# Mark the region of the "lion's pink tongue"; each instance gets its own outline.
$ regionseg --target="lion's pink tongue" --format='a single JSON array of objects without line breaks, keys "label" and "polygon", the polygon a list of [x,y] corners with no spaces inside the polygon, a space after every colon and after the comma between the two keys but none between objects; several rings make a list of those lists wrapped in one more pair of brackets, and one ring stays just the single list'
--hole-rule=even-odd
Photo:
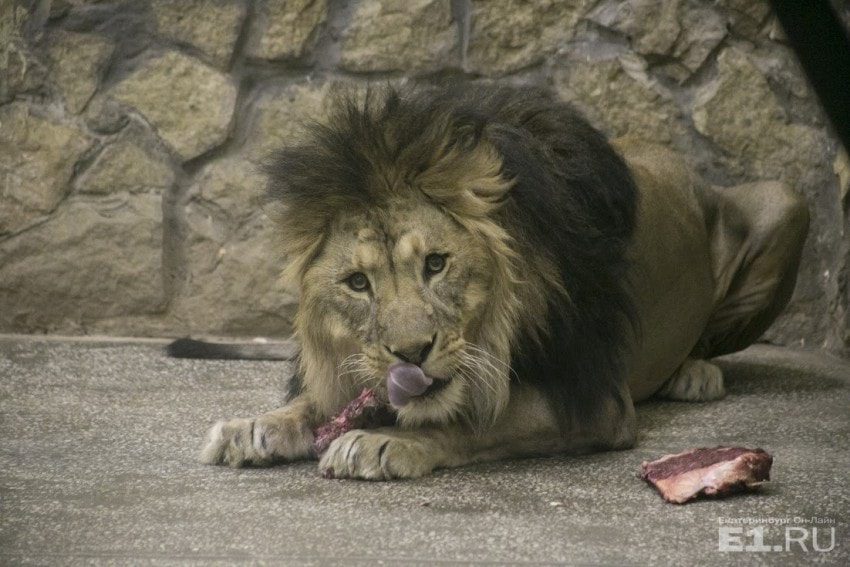
[{"label": "lion's pink tongue", "polygon": [[409,363],[397,363],[389,367],[387,382],[388,395],[391,405],[396,408],[399,408],[407,404],[411,398],[418,396],[424,393],[434,381],[424,373],[420,367]]}]

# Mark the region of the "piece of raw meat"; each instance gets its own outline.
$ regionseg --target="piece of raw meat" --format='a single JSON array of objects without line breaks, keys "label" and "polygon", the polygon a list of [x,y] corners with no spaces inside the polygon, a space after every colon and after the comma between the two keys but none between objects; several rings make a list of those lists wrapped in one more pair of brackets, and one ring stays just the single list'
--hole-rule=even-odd
[{"label": "piece of raw meat", "polygon": [[313,447],[316,455],[320,455],[327,449],[331,442],[345,433],[354,429],[369,429],[391,424],[394,420],[394,416],[386,404],[380,400],[373,389],[365,388],[359,396],[347,404],[335,417],[314,429],[314,436]]},{"label": "piece of raw meat", "polygon": [[759,448],[751,449],[740,447],[715,447],[713,448],[699,448],[672,455],[667,455],[656,460],[642,463],[641,477],[654,485],[664,499],[672,503],[682,504],[701,495],[720,496],[752,489],[769,480],[769,474],[773,459],[771,455]]}]

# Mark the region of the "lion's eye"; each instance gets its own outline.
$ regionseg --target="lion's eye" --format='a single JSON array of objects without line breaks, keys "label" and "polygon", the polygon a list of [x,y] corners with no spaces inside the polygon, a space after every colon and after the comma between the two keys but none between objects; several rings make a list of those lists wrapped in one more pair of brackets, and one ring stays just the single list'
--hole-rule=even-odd
[{"label": "lion's eye", "polygon": [[446,256],[442,254],[432,253],[427,256],[425,260],[425,275],[430,276],[441,272],[445,268],[446,262]]},{"label": "lion's eye", "polygon": [[369,286],[369,281],[365,274],[361,272],[357,272],[348,277],[346,281],[348,285],[352,290],[360,292],[368,290]]}]

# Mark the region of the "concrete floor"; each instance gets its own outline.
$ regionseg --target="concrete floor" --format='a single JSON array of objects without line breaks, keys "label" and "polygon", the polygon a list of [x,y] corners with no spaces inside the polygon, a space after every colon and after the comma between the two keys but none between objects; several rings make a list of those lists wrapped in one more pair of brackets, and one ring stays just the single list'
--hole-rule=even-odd
[{"label": "concrete floor", "polygon": [[[807,561],[850,565],[850,364],[828,356],[760,346],[724,360],[729,395],[723,401],[707,404],[653,402],[639,406],[640,440],[637,449],[624,452],[503,462],[443,471],[419,481],[376,483],[322,479],[313,462],[267,469],[234,470],[200,465],[195,456],[206,428],[215,418],[251,415],[277,406],[290,363],[175,360],[164,357],[159,344],[63,341],[0,337],[0,564],[209,564],[254,563],[285,564],[462,563],[676,564],[783,563]],[[635,475],[642,460],[693,447],[717,444],[760,446],[775,455],[772,483],[759,494],[678,506],[667,504]],[[813,517],[835,521],[819,525],[819,547],[830,547],[830,528],[834,528],[835,548],[828,552],[804,551],[718,552],[719,524],[729,518],[750,521]],[[785,544],[785,528],[766,523],[763,538],[768,547]]]}]

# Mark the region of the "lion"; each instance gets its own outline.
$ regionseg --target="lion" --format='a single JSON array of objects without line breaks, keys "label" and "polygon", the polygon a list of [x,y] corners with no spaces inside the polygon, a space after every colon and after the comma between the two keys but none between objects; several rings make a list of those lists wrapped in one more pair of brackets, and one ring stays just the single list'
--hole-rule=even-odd
[{"label": "lion", "polygon": [[327,123],[314,125],[308,142],[279,151],[268,166],[270,210],[288,263],[282,276],[301,293],[293,330],[302,348],[284,407],[252,418],[220,421],[211,428],[200,456],[205,463],[261,466],[315,457],[312,431],[368,386],[385,398],[388,367],[401,362],[418,366],[434,383],[399,409],[393,426],[348,432],[335,440],[320,458],[319,467],[328,477],[376,480],[417,478],[437,469],[512,457],[624,449],[636,445],[635,403],[654,396],[702,403],[724,396],[723,373],[710,359],[748,347],[767,329],[791,298],[809,219],[805,201],[788,186],[772,180],[719,189],[705,182],[671,149],[633,139],[608,140],[572,107],[539,88],[465,84],[372,89],[363,97],[342,97]]}]

